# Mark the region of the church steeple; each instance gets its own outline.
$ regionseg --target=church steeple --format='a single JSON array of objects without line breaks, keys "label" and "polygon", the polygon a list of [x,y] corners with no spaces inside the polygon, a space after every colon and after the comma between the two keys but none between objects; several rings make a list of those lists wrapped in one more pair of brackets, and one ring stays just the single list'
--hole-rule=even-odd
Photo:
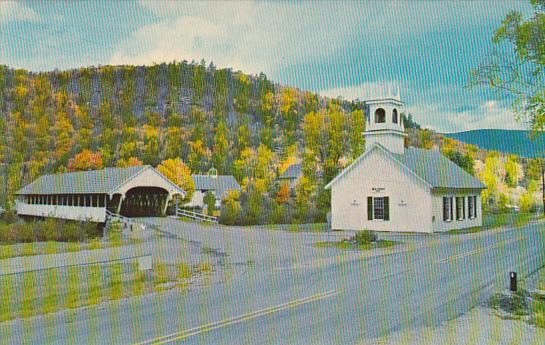
[{"label": "church steeple", "polygon": [[363,133],[366,139],[366,147],[370,148],[373,144],[378,143],[391,152],[397,154],[404,154],[405,150],[405,138],[407,137],[401,116],[402,109],[405,104],[399,99],[399,95],[385,98],[366,101],[366,131]]}]

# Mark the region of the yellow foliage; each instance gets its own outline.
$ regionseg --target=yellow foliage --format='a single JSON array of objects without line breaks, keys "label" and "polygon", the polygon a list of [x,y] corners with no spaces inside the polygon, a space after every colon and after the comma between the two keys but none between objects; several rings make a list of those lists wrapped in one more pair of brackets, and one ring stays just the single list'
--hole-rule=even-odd
[{"label": "yellow foliage", "polygon": [[297,157],[295,156],[288,156],[279,166],[279,173],[282,174],[292,165],[296,163],[297,163]]},{"label": "yellow foliage", "polygon": [[166,177],[174,183],[182,188],[186,192],[186,196],[185,200],[190,200],[195,188],[193,179],[192,179],[190,170],[180,158],[173,159],[167,159],[157,166],[157,170]]},{"label": "yellow foliage", "polygon": [[132,167],[136,166],[140,166],[144,165],[142,161],[138,158],[136,157],[130,157],[127,159],[121,159],[117,162],[116,166],[120,168]]}]

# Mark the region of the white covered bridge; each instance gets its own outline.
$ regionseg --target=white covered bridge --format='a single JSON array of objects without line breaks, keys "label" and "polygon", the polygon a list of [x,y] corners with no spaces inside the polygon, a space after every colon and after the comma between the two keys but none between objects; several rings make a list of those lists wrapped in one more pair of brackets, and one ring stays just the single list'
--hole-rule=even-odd
[{"label": "white covered bridge", "polygon": [[107,211],[129,217],[146,216],[160,216],[165,214],[170,201],[177,196],[185,197],[185,191],[179,187],[151,166],[139,166],[126,168],[106,168],[101,170],[47,175],[42,176],[17,192],[16,209],[18,215],[29,217],[49,217],[73,220],[84,220],[102,223],[107,220]]}]

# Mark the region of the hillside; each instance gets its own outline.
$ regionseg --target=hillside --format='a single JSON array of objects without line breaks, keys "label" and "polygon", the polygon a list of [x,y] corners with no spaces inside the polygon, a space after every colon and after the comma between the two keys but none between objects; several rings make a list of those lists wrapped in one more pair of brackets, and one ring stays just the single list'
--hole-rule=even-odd
[{"label": "hillside", "polygon": [[454,133],[443,133],[444,136],[455,139],[459,141],[477,146],[483,149],[518,155],[519,157],[532,158],[542,157],[545,153],[545,134],[535,140],[531,140],[529,131],[513,130],[483,129]]},{"label": "hillside", "polygon": [[[361,108],[362,104],[322,97],[316,94],[273,83],[264,74],[250,75],[228,69],[218,69],[212,64],[181,61],[151,66],[103,66],[37,73],[0,66],[0,181],[3,188],[2,197],[12,198],[15,191],[41,174],[67,170],[71,158],[87,149],[100,158],[104,166],[119,166],[131,161],[138,161],[155,166],[165,159],[180,157],[194,173],[216,168],[220,174],[233,174],[240,180],[247,178],[271,178],[269,173],[293,160],[301,160],[301,152],[312,153],[316,164],[315,171],[324,171],[327,179],[339,172],[342,157],[351,157],[361,150],[361,134],[355,136],[351,131],[361,132],[361,121],[354,125],[351,114]],[[311,127],[317,139],[316,146],[309,150]],[[307,117],[307,127],[303,125]]]}]

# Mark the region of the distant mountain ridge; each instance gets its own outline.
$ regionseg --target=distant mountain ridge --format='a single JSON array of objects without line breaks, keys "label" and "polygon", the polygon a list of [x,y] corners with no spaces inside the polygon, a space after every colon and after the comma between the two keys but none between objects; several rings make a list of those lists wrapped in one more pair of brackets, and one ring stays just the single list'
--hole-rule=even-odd
[{"label": "distant mountain ridge", "polygon": [[530,131],[520,130],[486,129],[480,129],[454,133],[441,133],[447,137],[452,138],[465,143],[474,145],[487,150],[493,150],[505,153],[514,154],[527,158],[543,157],[545,154],[545,133],[534,140],[530,137]]}]

